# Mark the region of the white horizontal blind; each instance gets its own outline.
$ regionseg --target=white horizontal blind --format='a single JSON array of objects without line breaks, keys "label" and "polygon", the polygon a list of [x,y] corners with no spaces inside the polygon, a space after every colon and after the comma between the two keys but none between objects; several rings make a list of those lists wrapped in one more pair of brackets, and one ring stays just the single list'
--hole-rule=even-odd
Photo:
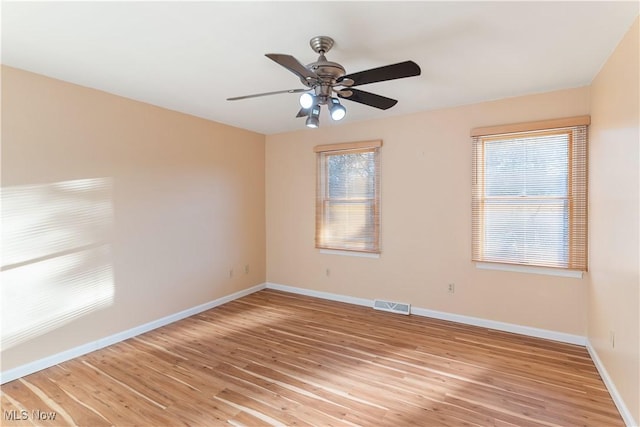
[{"label": "white horizontal blind", "polygon": [[473,183],[472,198],[473,260],[572,269],[586,271],[587,267],[587,136],[586,125],[572,127],[486,136],[474,136],[473,141]]},{"label": "white horizontal blind", "polygon": [[316,147],[318,166],[318,180],[316,204],[316,248],[379,253],[379,153],[380,141],[373,141],[369,143],[339,144]]}]

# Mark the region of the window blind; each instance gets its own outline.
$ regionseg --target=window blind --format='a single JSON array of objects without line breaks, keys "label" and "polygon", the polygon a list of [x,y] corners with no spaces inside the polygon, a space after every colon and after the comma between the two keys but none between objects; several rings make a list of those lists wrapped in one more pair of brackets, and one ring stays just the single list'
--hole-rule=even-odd
[{"label": "window blind", "polygon": [[[476,129],[473,133],[472,196],[472,260],[477,261],[551,267],[587,271],[587,129],[584,118],[577,120],[562,121],[563,127],[545,129],[538,121],[527,130],[527,125],[510,126],[505,129],[518,129],[517,132],[499,133],[499,128],[483,128],[493,132],[489,135],[484,135]],[[576,126],[565,126],[573,122],[578,122]]]},{"label": "window blind", "polygon": [[366,141],[353,143],[324,145],[313,148],[317,155],[316,237],[316,248],[380,253],[379,230],[380,222],[379,205],[380,201],[379,190],[380,176],[379,151],[382,141]]}]

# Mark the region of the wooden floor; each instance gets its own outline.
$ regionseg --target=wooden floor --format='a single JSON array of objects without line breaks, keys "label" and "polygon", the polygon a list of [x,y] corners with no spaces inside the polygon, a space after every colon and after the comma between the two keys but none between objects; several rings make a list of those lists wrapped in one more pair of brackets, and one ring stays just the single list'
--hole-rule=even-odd
[{"label": "wooden floor", "polygon": [[165,426],[191,425],[212,426],[310,425],[321,426],[456,426],[460,425],[499,426],[569,425],[620,426],[624,425],[585,348],[416,316],[405,316],[269,290],[265,290],[173,324],[8,383],[2,386],[2,425]]}]

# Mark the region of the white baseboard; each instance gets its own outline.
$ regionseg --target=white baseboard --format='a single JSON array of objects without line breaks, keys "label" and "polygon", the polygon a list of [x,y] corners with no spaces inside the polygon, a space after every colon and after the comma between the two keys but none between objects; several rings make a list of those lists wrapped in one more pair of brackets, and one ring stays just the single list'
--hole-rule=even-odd
[{"label": "white baseboard", "polygon": [[585,346],[586,342],[586,338],[582,336],[532,327],[469,316],[438,311],[415,307],[411,307],[411,314],[428,317],[470,325],[507,332],[556,341],[576,345]]},{"label": "white baseboard", "polygon": [[588,339],[586,341],[586,347],[606,387],[609,392],[627,427],[638,427],[638,423],[634,418],[615,386],[604,365],[598,355],[597,352]]},{"label": "white baseboard", "polygon": [[71,359],[94,351],[177,321],[221,305],[234,300],[264,289],[266,285],[263,283],[208,302],[164,317],[113,335],[85,344],[76,347],[0,373],[0,385],[8,382],[47,368]]},{"label": "white baseboard", "polygon": [[367,299],[348,296],[344,295],[312,290],[290,286],[267,282],[266,284],[266,288],[297,294],[319,298],[327,300],[342,302],[362,306],[373,306],[373,299]]},{"label": "white baseboard", "polygon": [[[508,332],[572,344],[586,346],[586,338],[582,336],[548,330],[474,317],[431,310],[412,306],[410,313],[414,315],[428,317],[476,326]],[[373,299],[366,299],[324,292],[267,282],[266,288],[326,299],[364,306],[373,306]]]}]

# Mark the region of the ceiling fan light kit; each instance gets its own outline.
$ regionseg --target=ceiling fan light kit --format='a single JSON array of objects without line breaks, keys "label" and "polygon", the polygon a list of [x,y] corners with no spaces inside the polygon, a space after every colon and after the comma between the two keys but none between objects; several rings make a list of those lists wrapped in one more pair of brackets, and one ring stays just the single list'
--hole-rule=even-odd
[{"label": "ceiling fan light kit", "polygon": [[[395,105],[397,100],[353,88],[355,86],[421,75],[421,69],[414,61],[408,61],[367,70],[347,75],[343,65],[326,60],[325,54],[335,45],[333,39],[326,36],[317,36],[310,39],[310,46],[319,55],[318,60],[305,66],[292,56],[285,54],[265,54],[269,58],[298,76],[305,88],[284,90],[229,98],[231,101],[283,93],[302,93],[299,101],[302,108],[295,117],[307,117],[306,127],[317,128],[319,125],[320,105],[327,105],[332,120],[342,120],[346,114],[346,108],[340,104],[339,98],[385,110]],[[331,96],[335,93],[337,97]]]},{"label": "ceiling fan light kit", "polygon": [[311,107],[314,103],[314,97],[310,94],[306,92],[300,96],[300,104],[303,109],[307,109]]},{"label": "ceiling fan light kit", "polygon": [[338,121],[345,117],[346,113],[346,109],[342,106],[337,98],[332,97],[331,99],[330,97],[331,104],[329,107],[330,115],[332,119]]},{"label": "ceiling fan light kit", "polygon": [[310,128],[318,128],[319,126],[319,120],[320,108],[318,105],[314,105],[314,106],[310,108],[306,122],[306,126]]}]

